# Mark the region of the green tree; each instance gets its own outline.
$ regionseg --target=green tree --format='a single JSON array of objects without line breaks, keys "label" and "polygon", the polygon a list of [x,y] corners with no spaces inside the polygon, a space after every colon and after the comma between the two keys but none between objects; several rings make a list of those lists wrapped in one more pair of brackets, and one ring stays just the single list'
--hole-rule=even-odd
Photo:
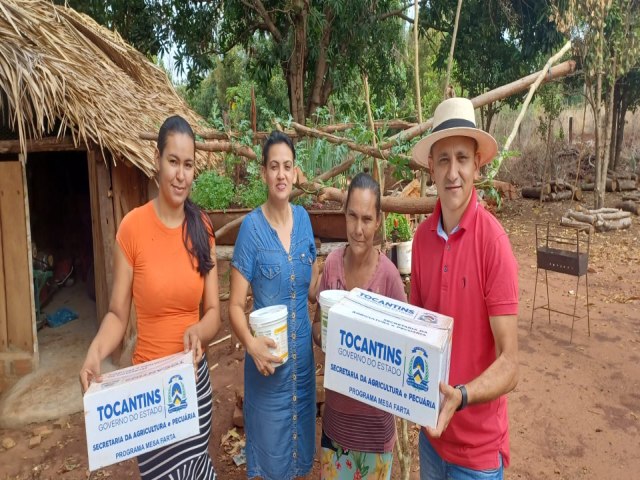
[{"label": "green tree", "polygon": [[[404,49],[403,23],[408,19],[403,12],[412,3],[399,0],[225,0],[196,1],[174,0],[70,0],[69,5],[117,31],[143,53],[151,56],[171,51],[181,72],[185,72],[192,88],[208,73],[214,69],[218,54],[225,54],[240,45],[248,56],[254,79],[265,87],[273,77],[272,70],[280,68],[287,85],[290,112],[295,121],[302,122],[320,106],[326,105],[332,92],[366,73],[371,78],[374,90],[382,91],[396,82],[399,74],[398,64]],[[65,0],[54,0],[62,5]]]},{"label": "green tree", "polygon": [[142,53],[150,57],[154,57],[163,52],[168,40],[166,33],[161,33],[162,19],[166,11],[161,2],[150,2],[143,0],[54,0],[55,4],[68,6],[91,17],[100,24],[118,32],[120,36]]},{"label": "green tree", "polygon": [[402,54],[404,41],[401,16],[405,7],[399,0],[287,0],[212,1],[221,10],[220,36],[213,39],[212,47],[222,53],[237,45],[242,45],[251,57],[253,71],[257,78],[269,79],[273,68],[280,68],[287,83],[290,113],[295,121],[302,122],[320,107],[326,105],[331,93],[366,73],[378,86],[393,84],[398,76],[397,63]]}]

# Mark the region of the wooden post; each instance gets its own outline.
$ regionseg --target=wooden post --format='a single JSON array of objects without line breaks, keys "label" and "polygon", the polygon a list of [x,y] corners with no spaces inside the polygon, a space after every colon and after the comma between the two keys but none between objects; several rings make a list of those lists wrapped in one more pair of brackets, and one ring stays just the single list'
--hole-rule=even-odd
[{"label": "wooden post", "polygon": [[[2,208],[0,208],[0,352],[6,351],[8,346],[8,330],[7,307],[4,270],[3,250],[2,233],[3,229]],[[1,196],[0,201],[1,203]]]},{"label": "wooden post", "polygon": [[31,258],[29,252],[31,248],[29,229],[29,221],[26,197],[24,166],[22,161],[0,162],[0,214],[2,221],[0,228],[2,236],[2,262],[5,284],[0,286],[5,290],[6,312],[6,342],[9,349],[13,348],[34,354],[35,314],[33,300],[33,282]]},{"label": "wooden post", "polygon": [[568,135],[569,139],[569,143],[570,145],[573,144],[573,117],[571,116],[570,115],[569,120]]},{"label": "wooden post", "polygon": [[113,205],[111,195],[111,180],[109,170],[101,152],[94,147],[90,149],[87,156],[90,190],[94,260],[94,271],[96,294],[96,312],[99,323],[107,313],[108,309],[112,285],[113,251],[115,239],[115,225]]}]

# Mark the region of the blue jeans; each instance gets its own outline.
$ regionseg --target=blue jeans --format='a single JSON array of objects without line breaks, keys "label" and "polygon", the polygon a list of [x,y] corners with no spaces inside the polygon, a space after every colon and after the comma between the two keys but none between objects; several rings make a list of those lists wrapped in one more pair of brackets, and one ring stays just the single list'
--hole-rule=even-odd
[{"label": "blue jeans", "polygon": [[500,455],[500,465],[497,469],[483,470],[475,470],[449,463],[443,460],[433,448],[423,431],[421,431],[419,441],[420,469],[420,480],[503,480],[503,470],[502,459]]}]

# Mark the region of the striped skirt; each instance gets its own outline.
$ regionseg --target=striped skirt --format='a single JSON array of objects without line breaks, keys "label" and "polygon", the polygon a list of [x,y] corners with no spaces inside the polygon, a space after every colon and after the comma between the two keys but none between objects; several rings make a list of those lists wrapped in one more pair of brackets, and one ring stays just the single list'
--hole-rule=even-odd
[{"label": "striped skirt", "polygon": [[200,430],[199,434],[168,446],[139,456],[138,463],[141,480],[216,480],[216,475],[211,458],[208,452],[208,447],[212,421],[212,392],[208,366],[204,355],[198,366],[198,377],[196,386],[198,398],[198,405]]}]

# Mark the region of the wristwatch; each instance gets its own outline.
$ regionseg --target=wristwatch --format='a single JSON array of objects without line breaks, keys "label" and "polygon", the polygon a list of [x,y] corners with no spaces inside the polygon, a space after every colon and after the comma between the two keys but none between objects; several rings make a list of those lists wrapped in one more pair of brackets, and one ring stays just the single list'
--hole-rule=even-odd
[{"label": "wristwatch", "polygon": [[456,411],[460,411],[466,408],[468,399],[467,392],[465,385],[459,384],[454,386],[454,388],[459,389],[462,395],[462,400]]}]

